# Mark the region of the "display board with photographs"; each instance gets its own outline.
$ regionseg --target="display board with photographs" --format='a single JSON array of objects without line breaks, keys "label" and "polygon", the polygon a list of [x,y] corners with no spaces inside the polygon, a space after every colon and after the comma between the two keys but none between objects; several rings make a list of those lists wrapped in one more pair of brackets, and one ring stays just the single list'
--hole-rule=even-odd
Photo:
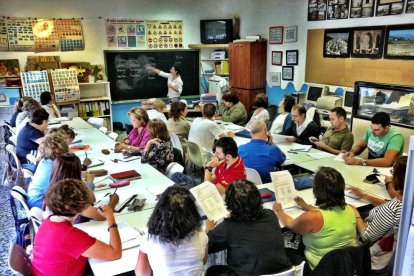
[{"label": "display board with photographs", "polygon": [[130,47],[135,48],[146,48],[145,33],[145,21],[141,20],[131,19],[106,19],[106,29],[108,48],[128,48]]},{"label": "display board with photographs", "polygon": [[343,19],[347,19],[349,16],[349,0],[328,0],[327,18],[328,20]]},{"label": "display board with photographs", "polygon": [[31,71],[27,72],[22,72],[21,75],[23,91],[23,96],[29,96],[37,100],[38,101],[40,101],[40,94],[45,91],[51,92],[49,91],[51,91],[49,83],[47,71]]},{"label": "display board with photographs", "polygon": [[355,28],[353,31],[353,36],[351,56],[355,57],[382,58],[383,49],[383,44],[385,33],[385,26],[371,26],[373,27]]},{"label": "display board with photographs", "polygon": [[26,71],[35,71],[51,69],[57,69],[61,68],[60,57],[61,56],[28,56],[27,59],[26,67]]},{"label": "display board with photographs", "polygon": [[81,21],[80,19],[60,19],[56,21],[57,27],[59,32],[60,50],[63,51],[77,51],[84,50],[85,46]]},{"label": "display board with photographs", "polygon": [[147,31],[147,48],[152,49],[176,49],[183,48],[184,37],[183,34],[183,21],[175,21],[167,20],[165,21],[146,21]]},{"label": "display board with photographs", "polygon": [[358,18],[373,17],[374,15],[375,4],[375,0],[351,0],[350,14],[350,18]]},{"label": "display board with photographs", "polygon": [[35,45],[35,52],[42,52],[59,51],[59,34],[54,20],[38,19],[40,20],[32,20],[32,26]]},{"label": "display board with photographs", "polygon": [[352,30],[350,29],[326,29],[324,36],[324,42],[323,57],[349,57],[350,53],[350,42]]},{"label": "display board with photographs", "polygon": [[61,103],[76,102],[80,100],[80,91],[77,76],[76,70],[72,69],[57,69],[51,71],[52,80],[55,99],[56,103]]},{"label": "display board with photographs", "polygon": [[326,19],[327,5],[327,0],[308,0],[308,21],[317,21],[324,20]]},{"label": "display board with photographs", "polygon": [[6,19],[7,25],[7,29],[9,49],[11,51],[27,51],[34,52],[34,39],[32,25],[32,20],[28,19],[12,19]]},{"label": "display board with photographs", "polygon": [[4,19],[0,19],[0,51],[7,51],[8,49],[7,31],[6,20]]},{"label": "display board with photographs", "polygon": [[402,14],[404,6],[405,0],[377,0],[376,12],[376,16],[382,16],[393,15]]},{"label": "display board with photographs", "polygon": [[406,13],[414,13],[414,0],[407,0],[406,9]]}]

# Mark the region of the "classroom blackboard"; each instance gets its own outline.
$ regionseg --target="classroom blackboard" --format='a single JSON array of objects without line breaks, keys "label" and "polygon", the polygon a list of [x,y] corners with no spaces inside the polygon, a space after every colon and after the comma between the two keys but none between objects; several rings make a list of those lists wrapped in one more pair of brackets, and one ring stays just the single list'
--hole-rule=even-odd
[{"label": "classroom blackboard", "polygon": [[175,62],[180,62],[182,66],[182,70],[181,77],[184,84],[181,96],[199,95],[199,50],[181,50],[147,51],[143,50],[141,51],[104,51],[107,74],[111,90],[111,97],[113,102],[155,98],[166,98],[168,92],[167,79],[146,71],[144,65],[149,64],[165,72],[169,73],[171,67]]}]

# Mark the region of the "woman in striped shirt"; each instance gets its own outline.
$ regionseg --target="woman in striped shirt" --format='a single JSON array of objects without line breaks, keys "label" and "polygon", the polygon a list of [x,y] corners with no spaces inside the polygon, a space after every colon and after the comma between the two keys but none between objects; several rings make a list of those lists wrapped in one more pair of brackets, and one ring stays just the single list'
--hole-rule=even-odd
[{"label": "woman in striped shirt", "polygon": [[[393,167],[392,172],[393,176],[392,179],[387,179],[387,184],[392,186],[394,188],[396,196],[391,199],[391,200],[377,206],[370,211],[368,217],[363,221],[359,213],[355,208],[355,211],[358,231],[362,240],[374,243],[370,249],[372,262],[371,266],[372,270],[378,270],[384,268],[389,262],[394,252],[396,243],[393,241],[397,236],[399,226],[402,204],[402,200],[404,185],[406,171],[407,159],[406,155],[397,159]],[[357,195],[360,191],[353,190]]]}]

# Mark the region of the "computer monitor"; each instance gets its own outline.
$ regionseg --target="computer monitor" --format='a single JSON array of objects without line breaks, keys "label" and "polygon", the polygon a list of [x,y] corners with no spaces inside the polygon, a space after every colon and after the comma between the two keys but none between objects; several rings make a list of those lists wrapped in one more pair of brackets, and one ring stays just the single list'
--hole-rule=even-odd
[{"label": "computer monitor", "polygon": [[348,113],[352,113],[353,102],[354,92],[353,90],[346,90],[344,95],[343,98],[343,106],[344,110]]},{"label": "computer monitor", "polygon": [[325,85],[317,84],[309,84],[305,102],[308,104],[312,104],[312,105],[316,106],[317,101],[319,97],[324,96],[326,95],[328,90]]}]

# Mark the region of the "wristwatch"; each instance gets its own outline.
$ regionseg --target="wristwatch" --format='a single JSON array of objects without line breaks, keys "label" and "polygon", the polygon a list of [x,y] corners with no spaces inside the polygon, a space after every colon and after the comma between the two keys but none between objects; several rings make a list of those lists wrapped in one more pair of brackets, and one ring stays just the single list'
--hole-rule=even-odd
[{"label": "wristwatch", "polygon": [[368,160],[367,159],[363,159],[362,162],[362,166],[367,166],[368,164]]},{"label": "wristwatch", "polygon": [[213,168],[214,167],[208,166],[207,166],[204,168],[210,172],[212,172]]},{"label": "wristwatch", "polygon": [[108,232],[109,232],[111,228],[118,228],[118,225],[115,223],[114,223],[108,227]]}]

